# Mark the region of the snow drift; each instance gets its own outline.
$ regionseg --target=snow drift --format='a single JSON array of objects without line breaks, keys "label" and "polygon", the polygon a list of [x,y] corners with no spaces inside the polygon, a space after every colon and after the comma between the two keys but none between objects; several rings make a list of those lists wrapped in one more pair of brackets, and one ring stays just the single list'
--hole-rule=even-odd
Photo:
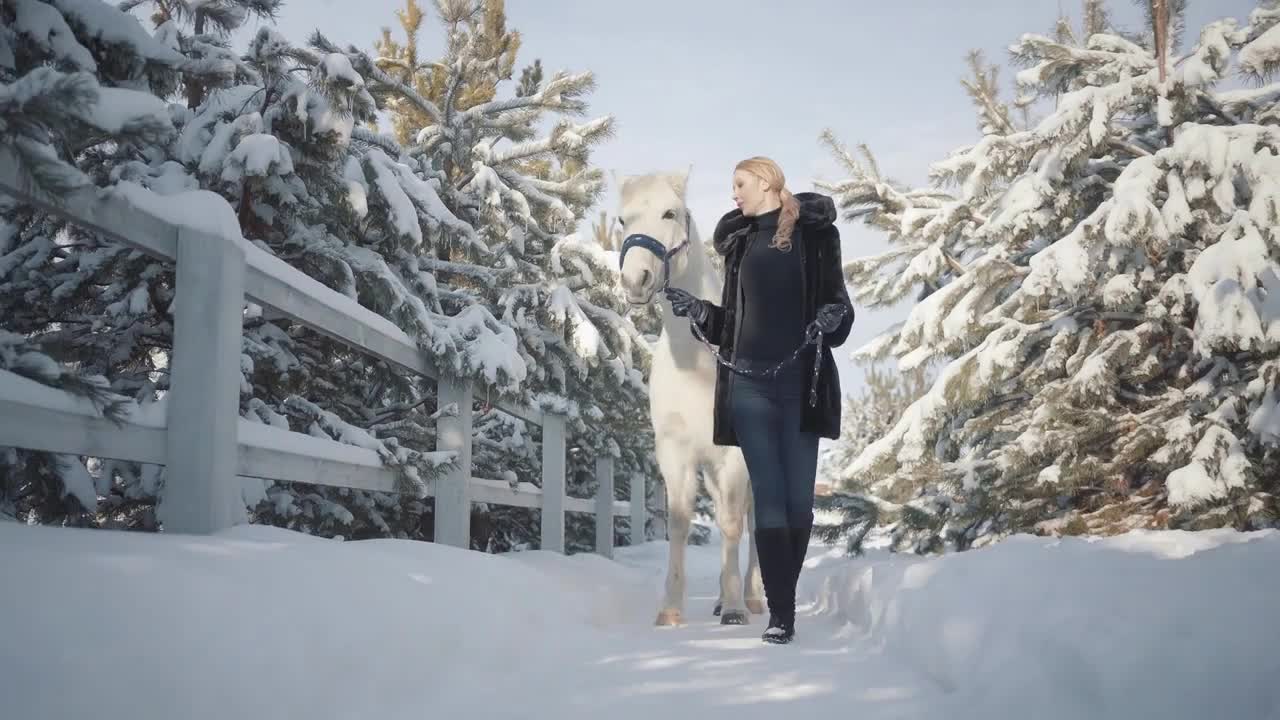
[{"label": "snow drift", "polygon": [[0,696],[12,718],[192,718],[577,718],[776,718],[779,710],[798,716],[1001,718],[1280,718],[1274,599],[1280,595],[1280,533],[1135,533],[1107,540],[1017,538],[980,550],[930,560],[881,553],[850,559],[815,545],[801,588],[799,642],[782,648],[760,644],[761,618],[746,627],[721,627],[712,616],[719,547],[689,547],[690,598],[687,628],[653,628],[668,548],[661,542],[617,550],[618,560],[537,552],[493,556],[411,541],[337,542],[264,526],[242,526],[211,538],[0,524],[0,615],[5,622],[0,654]]},{"label": "snow drift", "polygon": [[1081,718],[1280,718],[1280,657],[1276,653],[1280,629],[1273,620],[1275,598],[1280,597],[1280,533],[1215,530],[1193,533],[1180,531],[1134,532],[1108,539],[1049,539],[1020,535],[985,549],[933,558],[869,553],[865,560],[834,562],[804,578],[817,612],[848,622],[865,633],[866,640],[903,659],[946,693],[963,717],[985,707],[990,717]]}]

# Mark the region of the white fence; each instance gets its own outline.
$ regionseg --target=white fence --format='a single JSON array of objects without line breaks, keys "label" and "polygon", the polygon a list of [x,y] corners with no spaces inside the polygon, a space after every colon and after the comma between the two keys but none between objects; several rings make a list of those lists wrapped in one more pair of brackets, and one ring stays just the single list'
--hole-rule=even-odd
[{"label": "white fence", "polygon": [[138,417],[119,426],[103,418],[88,402],[0,370],[0,446],[166,465],[163,505],[166,531],[205,534],[233,525],[243,505],[236,476],[390,492],[397,491],[397,476],[373,451],[246,421],[238,413],[243,302],[247,299],[356,349],[437,381],[439,406],[457,403],[457,414],[442,413],[437,421],[437,449],[455,455],[451,468],[428,487],[435,500],[435,541],[468,548],[472,501],[541,509],[541,549],[565,552],[565,512],[595,513],[597,553],[612,555],[614,516],[630,516],[632,544],[645,542],[645,478],[633,478],[629,502],[616,500],[611,457],[597,458],[598,495],[592,499],[566,497],[566,417],[500,402],[494,407],[543,428],[541,489],[528,483],[515,490],[506,482],[472,477],[472,386],[442,376],[405,333],[392,323],[247,242],[201,230],[198,225],[173,223],[119,195],[87,190],[56,199],[44,196],[23,182],[17,157],[0,145],[0,191],[156,257],[175,262],[174,332],[166,423]]}]

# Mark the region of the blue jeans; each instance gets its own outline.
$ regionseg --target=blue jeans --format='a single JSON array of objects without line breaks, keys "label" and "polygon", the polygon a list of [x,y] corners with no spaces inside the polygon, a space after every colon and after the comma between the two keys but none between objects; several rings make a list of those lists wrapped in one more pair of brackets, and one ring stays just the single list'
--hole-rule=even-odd
[{"label": "blue jeans", "polygon": [[[802,528],[812,526],[819,434],[800,429],[806,383],[803,363],[793,361],[782,368],[776,375],[759,378],[734,375],[730,394],[732,424],[747,465],[754,498],[754,515],[756,528]],[[758,371],[773,364],[738,358],[735,363],[744,370]]]}]

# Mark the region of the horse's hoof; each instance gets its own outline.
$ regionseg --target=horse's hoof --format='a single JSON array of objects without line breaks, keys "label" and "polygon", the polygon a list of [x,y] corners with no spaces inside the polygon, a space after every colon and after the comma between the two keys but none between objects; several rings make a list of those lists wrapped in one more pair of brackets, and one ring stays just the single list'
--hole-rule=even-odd
[{"label": "horse's hoof", "polygon": [[713,609],[713,616],[720,616],[722,611],[722,605],[718,602]]},{"label": "horse's hoof", "polygon": [[724,613],[720,621],[722,625],[747,625],[749,621],[747,613],[740,610],[731,610]]},{"label": "horse's hoof", "polygon": [[765,611],[765,604],[762,599],[754,598],[748,598],[745,603],[749,612],[756,614],[763,614]]},{"label": "horse's hoof", "polygon": [[655,625],[660,626],[672,626],[681,624],[681,612],[677,609],[664,609],[658,614]]}]

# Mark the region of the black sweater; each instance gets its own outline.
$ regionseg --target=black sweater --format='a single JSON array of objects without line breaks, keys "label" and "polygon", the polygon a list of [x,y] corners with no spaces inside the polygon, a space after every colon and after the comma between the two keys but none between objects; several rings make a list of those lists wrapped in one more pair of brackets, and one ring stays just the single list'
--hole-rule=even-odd
[{"label": "black sweater", "polygon": [[752,229],[747,238],[748,245],[740,268],[740,282],[743,304],[741,333],[737,346],[737,356],[765,362],[777,362],[788,356],[802,343],[804,336],[804,322],[801,253],[794,246],[788,253],[770,246],[776,231],[781,208],[749,219]]}]

